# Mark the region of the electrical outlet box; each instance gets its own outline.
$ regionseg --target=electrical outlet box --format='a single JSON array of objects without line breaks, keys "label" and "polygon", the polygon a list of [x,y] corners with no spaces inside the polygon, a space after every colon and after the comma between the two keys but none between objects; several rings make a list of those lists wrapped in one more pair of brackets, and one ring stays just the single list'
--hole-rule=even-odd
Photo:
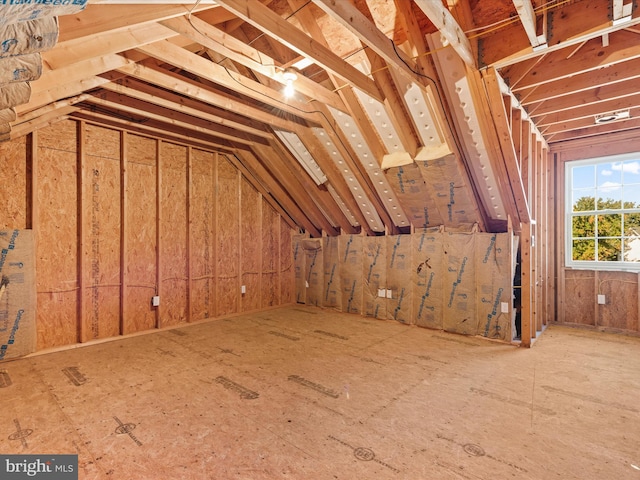
[{"label": "electrical outlet box", "polygon": [[385,298],[386,294],[386,289],[378,289],[378,297]]},{"label": "electrical outlet box", "polygon": [[246,287],[247,286],[243,285],[241,287],[241,294],[245,294],[246,292]]},{"label": "electrical outlet box", "polygon": [[501,302],[501,313],[509,313],[509,303],[507,302]]},{"label": "electrical outlet box", "polygon": [[386,292],[386,298],[390,299],[394,297],[392,295],[392,291],[391,289],[387,289]]},{"label": "electrical outlet box", "polygon": [[606,299],[605,295],[601,294],[598,294],[597,297],[597,303],[601,305],[607,304],[606,303]]},{"label": "electrical outlet box", "polygon": [[158,296],[153,296],[151,300],[151,302],[152,306],[156,307],[160,305],[160,297]]}]

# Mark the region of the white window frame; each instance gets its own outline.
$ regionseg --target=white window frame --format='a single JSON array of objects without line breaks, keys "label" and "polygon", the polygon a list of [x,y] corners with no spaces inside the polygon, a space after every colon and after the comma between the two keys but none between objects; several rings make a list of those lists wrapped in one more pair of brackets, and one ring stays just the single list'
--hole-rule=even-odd
[{"label": "white window frame", "polygon": [[[636,160],[640,163],[640,152],[626,154],[606,156],[565,162],[565,266],[569,268],[595,270],[608,270],[640,272],[640,261],[636,262],[622,261],[573,260],[573,217],[586,212],[573,212],[573,168],[578,167]],[[597,200],[595,206],[596,210],[591,211],[596,215],[595,235],[596,253],[598,240],[597,223],[597,212],[614,213],[640,213],[640,208],[632,209],[608,210],[597,210]],[[624,225],[621,231],[622,248],[624,252]],[[624,189],[624,183],[620,184]]]}]

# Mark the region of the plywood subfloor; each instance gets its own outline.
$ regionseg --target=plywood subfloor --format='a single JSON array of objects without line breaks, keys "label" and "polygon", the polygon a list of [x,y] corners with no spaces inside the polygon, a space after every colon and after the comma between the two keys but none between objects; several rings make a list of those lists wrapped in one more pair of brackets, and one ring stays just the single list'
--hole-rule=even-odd
[{"label": "plywood subfloor", "polygon": [[553,326],[529,349],[310,307],[289,307],[169,330],[0,364],[0,450],[4,453],[78,453],[81,479],[392,479],[569,479],[640,478],[640,339]]}]

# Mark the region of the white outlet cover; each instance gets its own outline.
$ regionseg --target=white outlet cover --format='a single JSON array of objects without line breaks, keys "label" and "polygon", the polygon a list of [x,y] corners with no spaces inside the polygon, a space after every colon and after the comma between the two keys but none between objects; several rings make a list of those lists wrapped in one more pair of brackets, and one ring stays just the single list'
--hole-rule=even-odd
[{"label": "white outlet cover", "polygon": [[501,313],[509,313],[509,306],[508,302],[501,302]]},{"label": "white outlet cover", "polygon": [[601,305],[607,304],[606,303],[606,299],[605,295],[601,294],[598,294],[597,299],[597,303]]}]

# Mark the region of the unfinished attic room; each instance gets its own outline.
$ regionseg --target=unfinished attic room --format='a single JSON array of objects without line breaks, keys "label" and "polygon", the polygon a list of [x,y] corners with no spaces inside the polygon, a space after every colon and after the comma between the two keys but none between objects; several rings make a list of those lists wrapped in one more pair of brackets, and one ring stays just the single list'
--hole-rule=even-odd
[{"label": "unfinished attic room", "polygon": [[3,0],[0,11],[0,479],[184,480],[365,480],[640,479],[640,8],[631,0],[196,0]]}]

